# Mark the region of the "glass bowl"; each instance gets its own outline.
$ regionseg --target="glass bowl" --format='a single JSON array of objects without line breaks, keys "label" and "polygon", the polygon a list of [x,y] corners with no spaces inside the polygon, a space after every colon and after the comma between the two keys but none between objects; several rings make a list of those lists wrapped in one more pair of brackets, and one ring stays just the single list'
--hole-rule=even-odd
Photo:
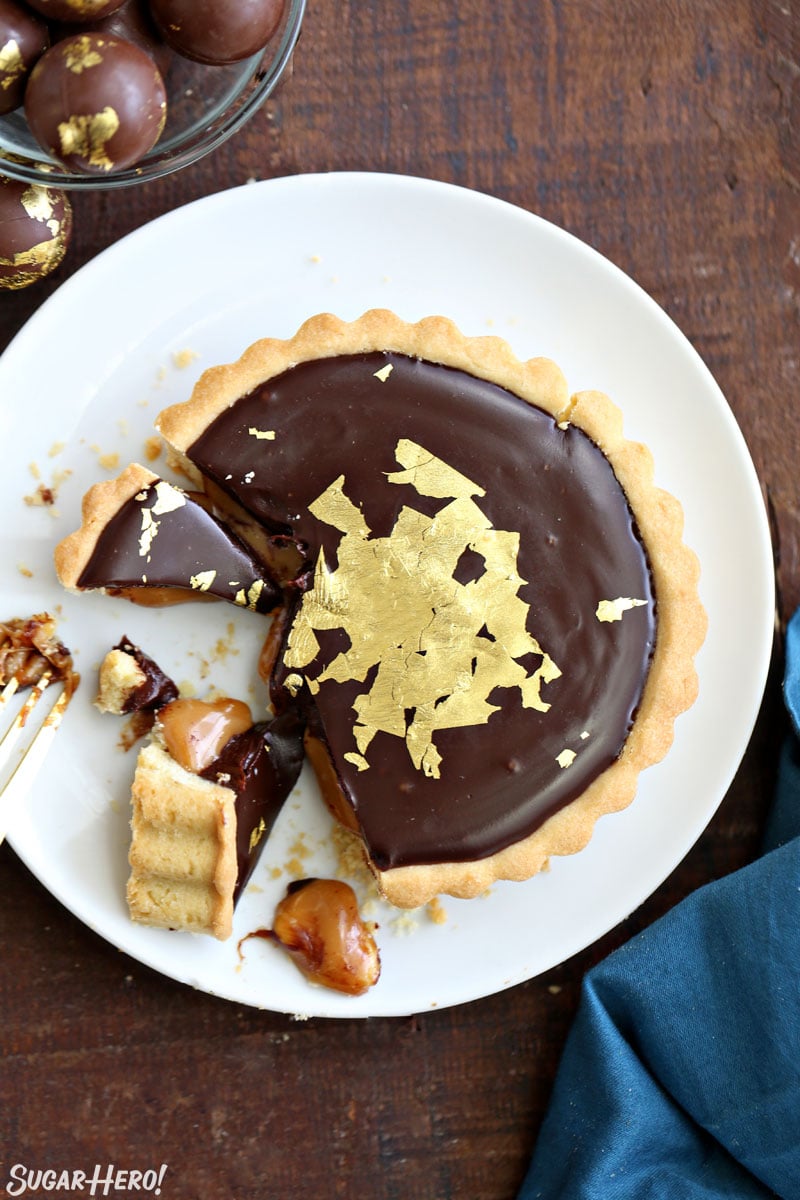
[{"label": "glass bowl", "polygon": [[214,150],[240,128],[274,91],[288,67],[301,27],[307,0],[287,0],[280,24],[265,50],[240,63],[224,66],[205,66],[173,54],[164,76],[167,92],[167,120],[163,133],[153,149],[133,166],[103,176],[83,174],[68,169],[42,149],[30,133],[22,109],[0,116],[0,174],[19,181],[75,190],[113,189],[154,180],[187,166]]}]

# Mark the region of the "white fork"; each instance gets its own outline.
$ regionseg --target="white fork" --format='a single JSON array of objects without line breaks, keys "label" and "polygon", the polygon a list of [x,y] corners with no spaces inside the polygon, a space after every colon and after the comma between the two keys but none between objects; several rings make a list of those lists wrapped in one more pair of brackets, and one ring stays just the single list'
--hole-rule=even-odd
[{"label": "white fork", "polygon": [[[44,715],[32,738],[20,753],[20,743],[32,715],[39,705],[38,718],[42,705],[42,699],[53,678],[50,672],[45,672],[34,686],[4,733],[0,738],[0,844],[4,840],[8,826],[17,810],[22,804],[35,776],[42,765],[74,690],[66,684],[54,703]],[[0,722],[6,714],[9,704],[18,689],[18,680],[12,676],[0,694]],[[15,753],[19,754],[19,760],[14,764]]]}]

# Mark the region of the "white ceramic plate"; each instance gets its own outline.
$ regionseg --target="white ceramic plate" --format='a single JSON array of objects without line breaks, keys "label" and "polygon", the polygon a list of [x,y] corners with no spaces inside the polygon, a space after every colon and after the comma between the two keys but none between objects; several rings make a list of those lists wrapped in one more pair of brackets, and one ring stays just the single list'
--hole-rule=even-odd
[{"label": "white ceramic plate", "polygon": [[[298,1014],[334,1016],[398,1015],[455,1004],[499,991],[544,971],[596,940],[639,905],[681,860],[715,812],[738,766],[760,705],[771,643],[773,590],[769,537],[755,471],[730,410],[706,368],[673,323],[633,282],[589,247],[537,217],[484,195],[429,181],[374,173],[282,178],[217,194],[166,215],[113,246],[77,273],[44,304],[0,359],[0,439],[15,452],[4,457],[1,612],[13,616],[61,605],[61,635],[77,653],[85,679],[27,805],[10,828],[11,844],[44,885],[84,922],[126,953],[177,980],[242,1003]],[[561,364],[573,389],[605,389],[624,410],[627,435],[648,442],[656,455],[657,482],[681,497],[686,512],[686,539],[703,561],[702,595],[710,617],[709,636],[699,658],[701,698],[679,724],[669,758],[643,775],[637,800],[627,811],[601,820],[589,848],[525,884],[502,884],[472,903],[445,899],[443,925],[422,911],[409,922],[384,906],[375,910],[383,967],[380,983],[363,998],[350,998],[309,986],[274,944],[252,939],[237,956],[237,938],[268,924],[290,877],[286,864],[301,856],[303,874],[329,874],[334,866],[328,823],[312,779],[304,775],[269,843],[227,943],[133,926],[126,915],[127,798],[134,757],[118,749],[116,720],[92,710],[93,669],[123,633],[138,642],[178,680],[248,692],[262,627],[256,617],[214,605],[154,611],[99,597],[65,597],[54,578],[50,557],[56,540],[79,524],[80,497],[91,482],[115,473],[105,455],[119,454],[119,468],[141,457],[159,409],[186,396],[202,368],[235,358],[260,335],[289,336],[306,317],[324,309],[352,319],[371,306],[388,306],[410,321],[434,312],[451,316],[467,334],[503,335],[519,356],[548,355]],[[34,467],[44,483],[59,482],[57,513],[22,503],[35,490]],[[216,656],[209,678],[204,664],[233,621],[235,654]]]}]

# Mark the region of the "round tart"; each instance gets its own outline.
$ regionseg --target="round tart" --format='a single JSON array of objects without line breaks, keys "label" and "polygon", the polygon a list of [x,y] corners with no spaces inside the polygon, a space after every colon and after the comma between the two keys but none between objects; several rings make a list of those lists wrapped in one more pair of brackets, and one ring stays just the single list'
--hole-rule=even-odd
[{"label": "round tart", "polygon": [[299,709],[306,718],[306,750],[334,816],[359,834],[383,894],[393,903],[413,908],[440,892],[474,897],[498,879],[526,879],[540,870],[552,854],[571,854],[586,845],[598,817],[631,803],[640,771],[662,758],[672,742],[674,720],[696,697],[694,658],[705,632],[696,558],[682,543],[682,511],[676,499],[655,487],[650,452],[623,437],[620,412],[598,392],[569,393],[561,371],[546,358],[520,362],[499,338],[466,338],[447,320],[435,316],[410,325],[387,311],[372,311],[350,324],[327,314],[313,317],[291,339],[258,341],[236,363],[207,370],[187,402],[162,412],[157,426],[181,463],[236,528],[265,530],[267,542],[293,545],[279,643],[269,658],[274,707]]}]

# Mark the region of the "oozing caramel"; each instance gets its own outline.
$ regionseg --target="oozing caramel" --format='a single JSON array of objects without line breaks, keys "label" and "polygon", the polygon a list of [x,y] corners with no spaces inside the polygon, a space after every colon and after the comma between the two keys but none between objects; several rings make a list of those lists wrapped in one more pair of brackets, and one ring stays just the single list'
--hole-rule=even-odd
[{"label": "oozing caramel", "polygon": [[159,722],[166,749],[181,766],[194,773],[200,773],[218,757],[223,747],[236,735],[248,730],[253,724],[250,708],[243,701],[225,698],[212,702],[189,699],[174,700],[159,711]]},{"label": "oozing caramel", "polygon": [[289,953],[296,965],[311,982],[352,995],[361,995],[377,982],[380,974],[380,959],[375,940],[361,918],[353,889],[344,882],[327,879],[306,879],[290,885],[284,898],[277,906],[272,931],[273,935]]}]

